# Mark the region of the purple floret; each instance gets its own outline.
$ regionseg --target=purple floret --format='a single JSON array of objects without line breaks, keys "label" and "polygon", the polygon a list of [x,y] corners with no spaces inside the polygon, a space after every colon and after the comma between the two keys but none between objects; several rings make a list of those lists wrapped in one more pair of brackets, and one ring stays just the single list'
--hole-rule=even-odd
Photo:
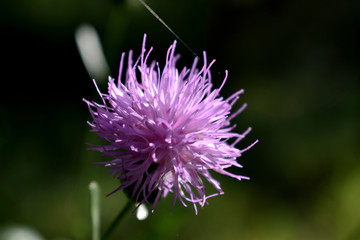
[{"label": "purple floret", "polygon": [[[109,77],[108,94],[103,94],[98,90],[102,100],[102,104],[83,100],[88,104],[93,120],[89,125],[99,136],[107,141],[108,145],[102,145],[91,148],[112,157],[111,161],[101,163],[110,169],[113,176],[120,180],[120,185],[115,191],[132,188],[131,197],[138,203],[150,203],[150,196],[156,195],[153,201],[153,212],[161,196],[167,196],[169,192],[174,193],[174,204],[178,199],[185,207],[187,202],[192,202],[197,213],[196,203],[202,207],[206,202],[208,198],[224,193],[219,184],[210,174],[210,170],[241,180],[250,178],[230,173],[226,169],[233,166],[242,167],[235,159],[257,142],[242,150],[238,149],[234,146],[248,134],[251,128],[240,134],[231,131],[236,127],[228,122],[245,109],[246,104],[233,114],[230,113],[232,107],[238,99],[243,90],[238,91],[225,100],[219,96],[219,92],[225,83],[228,75],[227,71],[221,87],[212,91],[210,68],[213,64],[214,60],[208,64],[204,53],[204,64],[200,71],[196,68],[197,58],[190,69],[184,68],[180,71],[175,67],[179,56],[174,54],[176,42],[171,45],[167,53],[165,66],[161,72],[158,62],[147,63],[152,47],[147,53],[145,48],[146,36],[145,34],[140,56],[134,64],[132,60],[132,52],[129,53],[128,62],[124,84],[121,79],[125,54],[122,54],[118,80]],[[208,195],[205,191],[204,178],[215,187],[216,193]],[[230,138],[234,139],[231,144],[227,143]]]}]

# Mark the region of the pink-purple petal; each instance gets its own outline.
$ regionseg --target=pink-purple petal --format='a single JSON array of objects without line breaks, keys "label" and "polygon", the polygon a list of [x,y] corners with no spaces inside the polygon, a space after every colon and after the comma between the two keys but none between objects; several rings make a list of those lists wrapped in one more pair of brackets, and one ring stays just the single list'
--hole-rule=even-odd
[{"label": "pink-purple petal", "polygon": [[[95,82],[95,86],[102,100],[102,104],[84,100],[87,104],[92,117],[94,121],[88,123],[96,134],[110,143],[106,145],[94,146],[91,150],[99,151],[114,159],[107,162],[98,162],[109,168],[112,175],[119,180],[120,186],[111,193],[124,189],[132,188],[132,198],[139,203],[153,203],[153,212],[162,194],[165,198],[170,192],[174,194],[174,206],[178,199],[186,207],[186,201],[192,203],[197,214],[197,204],[203,207],[208,198],[223,194],[220,183],[211,176],[209,170],[217,172],[240,180],[249,178],[231,173],[224,169],[232,167],[243,168],[236,160],[240,156],[257,142],[242,150],[235,148],[236,144],[247,135],[251,128],[240,134],[231,131],[236,127],[230,125],[230,121],[244,110],[246,103],[230,116],[231,109],[244,90],[238,91],[225,100],[218,95],[228,79],[228,72],[225,70],[225,77],[218,89],[212,90],[212,86],[210,70],[215,61],[208,63],[204,52],[203,66],[199,71],[196,67],[199,61],[195,59],[190,69],[184,68],[180,71],[176,68],[176,63],[179,58],[175,53],[176,41],[171,45],[167,52],[165,65],[162,72],[157,62],[148,63],[152,48],[147,52],[145,48],[146,36],[145,34],[140,57],[133,63],[131,50],[129,54],[127,68],[124,67],[125,54],[121,55],[118,80],[109,77],[108,94],[101,93]],[[203,180],[208,181],[213,187],[216,192],[209,193]],[[226,142],[230,139],[234,139],[231,144]],[[153,200],[149,196],[156,195]],[[122,82],[123,75],[126,79]]]}]

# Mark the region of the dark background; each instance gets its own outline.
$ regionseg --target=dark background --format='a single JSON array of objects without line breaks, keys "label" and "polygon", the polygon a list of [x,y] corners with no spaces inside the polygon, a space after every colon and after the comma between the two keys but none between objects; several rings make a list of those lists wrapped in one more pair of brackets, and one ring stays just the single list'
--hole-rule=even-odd
[{"label": "dark background", "polygon": [[[251,177],[251,181],[241,182],[215,174],[226,194],[215,198],[195,216],[192,207],[184,208],[179,202],[171,215],[172,195],[160,202],[155,213],[142,223],[129,214],[116,233],[122,239],[340,239],[352,240],[360,239],[360,170],[359,107],[360,1],[316,1],[305,0],[283,1],[249,0],[158,0],[146,1],[180,37],[199,55],[206,49],[209,60],[217,59],[213,69],[214,86],[220,85],[225,69],[229,70],[229,78],[222,94],[227,97],[240,88],[246,89],[237,107],[244,101],[250,106],[235,120],[239,132],[250,126],[254,129],[238,147],[244,148],[256,139],[261,141],[238,160],[245,168],[230,171]],[[74,32],[81,23],[92,24],[99,33],[112,76],[116,77],[121,53],[133,49],[136,57],[140,53],[143,34],[148,33],[147,45],[155,46],[151,58],[163,63],[167,49],[175,37],[135,0],[13,0],[0,3],[1,100],[0,105],[0,230],[17,223],[35,229],[47,239],[90,239],[90,228],[88,183],[95,178],[102,186],[102,227],[107,226],[127,200],[122,192],[105,198],[118,184],[102,167],[91,164],[101,158],[99,153],[86,151],[85,142],[97,143],[97,139],[85,122],[91,118],[83,98],[99,101],[91,79],[82,62],[75,43]],[[191,66],[194,55],[179,42],[177,51],[181,56],[178,67]],[[106,91],[106,83],[99,81],[100,89]]]}]

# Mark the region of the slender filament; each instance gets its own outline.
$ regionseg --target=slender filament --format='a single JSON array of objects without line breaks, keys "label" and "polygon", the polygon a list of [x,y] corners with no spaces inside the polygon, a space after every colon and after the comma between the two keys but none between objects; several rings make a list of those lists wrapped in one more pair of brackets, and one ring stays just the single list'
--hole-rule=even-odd
[{"label": "slender filament", "polygon": [[195,55],[195,57],[199,58],[197,54],[179,37],[163,20],[159,17],[151,7],[142,0],[139,0],[142,5],[160,22],[162,24],[180,41],[185,47]]}]

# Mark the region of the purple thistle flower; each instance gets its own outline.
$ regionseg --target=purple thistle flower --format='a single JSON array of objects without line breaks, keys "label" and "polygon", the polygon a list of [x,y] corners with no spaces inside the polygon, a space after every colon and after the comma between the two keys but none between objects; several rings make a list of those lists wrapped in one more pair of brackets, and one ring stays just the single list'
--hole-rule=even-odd
[{"label": "purple thistle flower", "polygon": [[[148,67],[147,63],[152,47],[147,53],[145,47],[146,35],[144,35],[141,55],[134,64],[132,60],[132,52],[130,50],[124,85],[121,80],[125,54],[122,53],[118,80],[109,77],[108,94],[101,93],[95,84],[104,104],[86,101],[94,122],[89,123],[95,133],[110,143],[91,148],[112,157],[112,161],[99,163],[110,168],[112,175],[120,180],[121,184],[114,192],[123,189],[132,189],[131,196],[138,203],[148,203],[153,202],[153,212],[161,196],[167,196],[170,191],[174,194],[174,206],[178,199],[186,207],[186,201],[193,203],[196,214],[197,210],[196,203],[202,207],[206,202],[208,198],[224,193],[219,184],[210,174],[210,170],[241,180],[250,178],[230,173],[226,169],[233,166],[242,167],[236,160],[244,152],[253,146],[257,141],[243,150],[239,150],[234,146],[251,131],[251,127],[241,134],[231,132],[235,127],[228,122],[244,110],[246,103],[237,111],[230,116],[230,110],[244,90],[238,91],[225,100],[218,95],[227,78],[227,73],[220,88],[212,90],[210,68],[214,62],[207,64],[205,51],[204,55],[204,65],[200,71],[196,68],[197,58],[190,69],[184,68],[179,72],[175,65],[180,56],[174,55],[176,41],[168,49],[165,66],[161,72],[158,62],[152,62]],[[203,179],[207,180],[216,189],[217,193],[206,195]],[[235,139],[230,145],[226,142],[231,138]]]}]

